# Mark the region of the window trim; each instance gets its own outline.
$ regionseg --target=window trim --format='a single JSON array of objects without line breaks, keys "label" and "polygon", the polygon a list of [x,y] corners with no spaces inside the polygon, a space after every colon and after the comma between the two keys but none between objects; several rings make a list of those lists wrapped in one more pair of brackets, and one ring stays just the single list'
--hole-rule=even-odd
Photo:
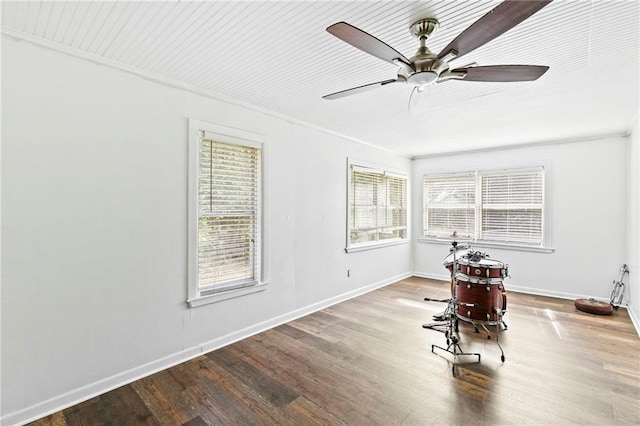
[{"label": "window trim", "polygon": [[475,246],[493,248],[500,248],[521,251],[548,253],[553,253],[555,250],[552,244],[552,200],[550,188],[553,175],[553,169],[550,161],[543,161],[539,162],[524,162],[509,168],[478,168],[474,169],[466,168],[458,170],[448,171],[438,170],[422,172],[421,201],[421,228],[420,237],[416,239],[420,243],[443,244],[450,244],[450,241],[444,241],[438,237],[425,237],[424,220],[425,201],[424,196],[424,181],[426,176],[443,175],[454,175],[468,173],[475,174],[476,186],[480,180],[482,175],[495,174],[502,172],[516,172],[543,168],[543,197],[542,220],[543,225],[542,230],[542,244],[538,246],[508,242],[482,240],[478,240],[476,235],[470,242]]},{"label": "window trim", "polygon": [[[410,199],[411,195],[410,178],[410,173],[403,170],[387,167],[372,163],[348,157],[347,162],[346,209],[346,236],[345,253],[357,252],[391,246],[410,243],[411,221],[411,208]],[[351,171],[354,167],[360,169],[368,169],[374,172],[378,172],[406,179],[406,203],[405,207],[406,217],[406,222],[405,237],[381,240],[352,244],[350,236],[351,234],[351,222],[350,189],[352,184]]]},{"label": "window trim", "polygon": [[[258,292],[265,290],[268,283],[265,279],[264,265],[266,260],[264,250],[267,246],[265,240],[264,221],[264,166],[265,162],[264,153],[265,138],[261,135],[242,130],[202,121],[189,119],[188,124],[188,226],[187,242],[188,248],[187,262],[188,266],[187,277],[188,287],[186,304],[191,308],[234,298]],[[198,199],[199,153],[200,140],[202,136],[219,142],[246,146],[261,149],[262,153],[260,170],[261,174],[260,181],[258,211],[258,230],[260,244],[258,248],[257,271],[258,280],[249,284],[238,286],[221,287],[218,291],[210,291],[204,294],[200,290],[198,280],[199,269],[198,258],[198,220],[199,216]]]}]

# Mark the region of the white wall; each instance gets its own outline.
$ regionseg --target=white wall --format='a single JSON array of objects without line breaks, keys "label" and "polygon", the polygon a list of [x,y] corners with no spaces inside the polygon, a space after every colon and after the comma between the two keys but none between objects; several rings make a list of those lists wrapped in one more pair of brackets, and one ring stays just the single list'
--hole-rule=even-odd
[{"label": "white wall", "polygon": [[[347,156],[408,171],[412,161],[263,113],[197,95],[98,64],[3,36],[2,43],[2,348],[2,410],[4,424],[24,421],[74,402],[322,306],[408,275],[412,270],[409,244],[350,254],[345,253]],[[266,271],[270,284],[266,291],[193,309],[186,307],[187,171],[187,118],[198,119],[265,135],[266,247]]]},{"label": "white wall", "polygon": [[628,259],[629,275],[624,279],[627,285],[627,293],[629,300],[629,312],[637,330],[640,330],[640,224],[639,226],[640,217],[640,114],[637,114],[636,122],[629,139],[629,159],[628,212],[628,234],[627,238],[628,244]]},{"label": "white wall", "polygon": [[[504,281],[507,289],[569,298],[594,297],[609,299],[613,279],[617,278],[620,268],[627,260],[626,251],[627,137],[481,152],[419,159],[414,162],[413,180],[418,183],[426,173],[524,166],[535,164],[547,166],[546,178],[550,180],[547,207],[553,253],[508,250],[474,245],[474,249],[484,251],[493,257],[509,264],[511,278]],[[414,270],[420,275],[446,277],[447,272],[442,265],[442,260],[448,253],[448,245],[414,242]],[[422,197],[420,185],[415,185],[413,195],[414,229],[422,230]]]}]

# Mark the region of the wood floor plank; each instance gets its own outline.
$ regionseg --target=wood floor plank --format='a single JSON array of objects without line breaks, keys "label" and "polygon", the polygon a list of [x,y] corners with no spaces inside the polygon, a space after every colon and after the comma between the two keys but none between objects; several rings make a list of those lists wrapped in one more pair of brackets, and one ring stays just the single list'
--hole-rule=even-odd
[{"label": "wood floor plank", "polygon": [[182,426],[209,426],[209,425],[201,416],[197,416],[182,424]]},{"label": "wood floor plank", "polygon": [[307,425],[343,425],[347,424],[340,419],[336,417],[321,407],[303,396],[300,396],[290,403],[288,404],[287,408],[297,420],[297,422]]},{"label": "wood floor plank", "polygon": [[160,425],[160,423],[153,415],[131,386],[124,386],[83,403],[79,404],[64,411],[65,420],[68,425],[93,425],[97,426],[102,425],[121,425],[125,426],[132,425]]},{"label": "wood floor plank", "polygon": [[300,396],[298,392],[284,385],[277,380],[260,372],[260,370],[240,358],[235,357],[227,350],[223,349],[209,353],[207,357],[217,364],[222,366],[229,371],[229,373],[245,386],[249,388],[261,398],[276,406],[285,406]]},{"label": "wood floor plank", "polygon": [[[182,389],[167,371],[158,373],[154,378],[147,377],[130,384],[158,421],[163,424],[182,424],[197,416],[196,412],[189,409],[180,396]],[[161,376],[163,380],[158,380]]]},{"label": "wood floor plank", "polygon": [[[112,425],[147,424],[196,426],[209,425],[476,425],[563,425],[640,424],[640,340],[625,309],[619,309],[610,316],[597,316],[575,310],[574,301],[508,292],[507,329],[497,334],[494,326],[489,340],[486,332],[475,333],[472,326],[461,321],[459,336],[464,351],[481,353],[481,363],[459,366],[454,377],[450,362],[432,352],[432,345],[446,346],[444,334],[421,327],[444,309],[444,304],[424,301],[424,297],[448,298],[449,283],[412,277],[288,323],[145,378],[35,422],[38,426]],[[501,362],[497,336],[507,358]]]}]

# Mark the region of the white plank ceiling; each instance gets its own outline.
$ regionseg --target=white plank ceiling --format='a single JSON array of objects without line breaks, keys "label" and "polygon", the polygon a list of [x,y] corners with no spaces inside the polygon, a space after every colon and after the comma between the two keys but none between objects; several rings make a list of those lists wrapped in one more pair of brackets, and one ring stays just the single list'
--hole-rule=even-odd
[{"label": "white plank ceiling", "polygon": [[409,32],[410,25],[419,18],[434,17],[441,23],[427,44],[436,53],[465,28],[501,2],[490,0],[470,1],[430,0],[426,1],[274,1],[153,2],[103,1],[99,2],[39,1],[2,2],[2,32],[6,35],[40,43],[216,97],[250,105],[398,153],[416,156],[500,146],[628,133],[638,113],[640,25],[638,0],[556,0],[519,26],[453,63],[454,67],[476,62],[480,65],[511,64],[550,65],[550,69],[539,81],[522,83],[485,83],[452,81],[430,88],[428,107],[419,114],[410,114],[407,107],[411,86],[391,85],[349,97],[330,101],[320,98],[326,94],[372,82],[395,78],[396,68],[347,44],[325,32],[327,26],[343,20],[381,39],[410,58],[419,45]]}]

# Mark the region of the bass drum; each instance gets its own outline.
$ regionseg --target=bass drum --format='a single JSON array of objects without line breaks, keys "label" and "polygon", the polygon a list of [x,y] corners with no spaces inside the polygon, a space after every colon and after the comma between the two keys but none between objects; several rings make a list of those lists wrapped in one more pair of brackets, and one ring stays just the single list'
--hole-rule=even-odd
[{"label": "bass drum", "polygon": [[503,279],[507,277],[508,273],[508,266],[502,262],[486,257],[477,258],[471,257],[464,257],[458,260],[459,266],[459,272],[470,277],[487,278],[496,278]]},{"label": "bass drum", "polygon": [[506,292],[502,280],[497,278],[482,278],[470,277],[461,273],[456,274],[458,306],[456,312],[456,316],[465,321],[475,323],[482,323],[490,325],[496,325],[502,321],[502,315],[499,315],[497,311],[504,313],[506,310]]},{"label": "bass drum", "polygon": [[459,263],[461,259],[471,251],[470,244],[459,244],[455,250],[452,249],[454,248],[450,248],[450,253],[443,260],[443,266],[449,270],[453,278],[453,270],[454,254],[455,252],[455,257],[456,263]]}]

